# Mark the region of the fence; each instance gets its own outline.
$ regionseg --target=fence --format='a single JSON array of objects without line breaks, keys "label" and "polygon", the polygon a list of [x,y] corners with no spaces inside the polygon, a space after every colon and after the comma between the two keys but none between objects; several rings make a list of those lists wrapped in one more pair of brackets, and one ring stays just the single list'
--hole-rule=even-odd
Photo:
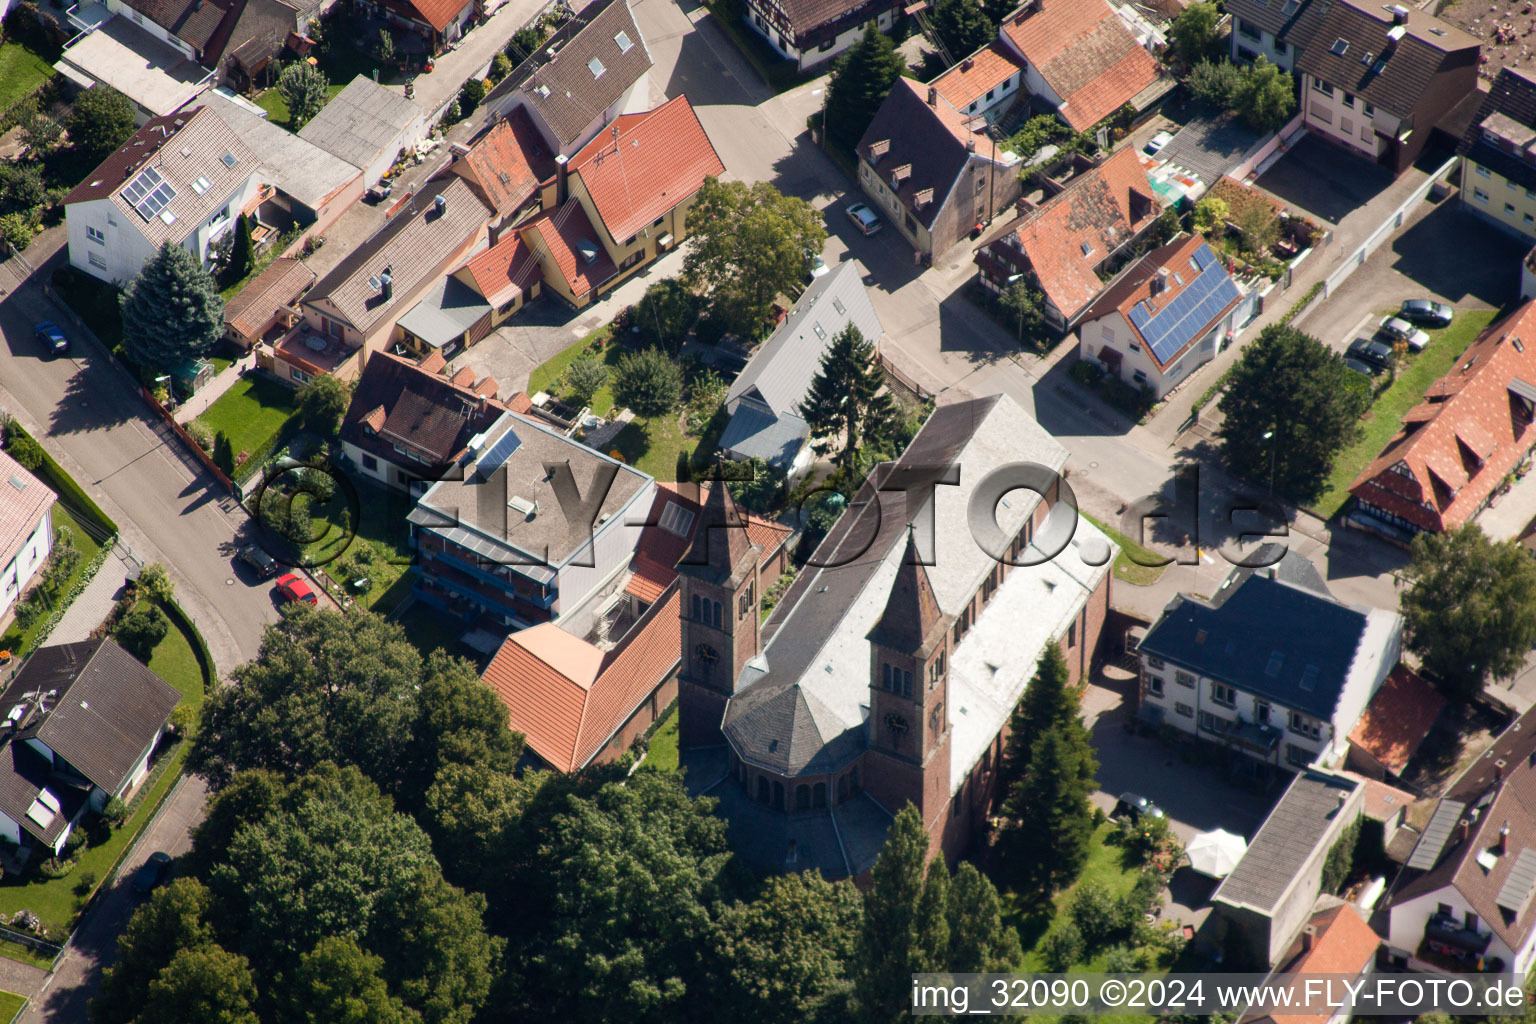
[{"label": "fence", "polygon": [[1239,164],[1230,169],[1226,175],[1243,182],[1271,157],[1289,148],[1291,141],[1304,130],[1304,113],[1298,112],[1293,119],[1266,139],[1262,140],[1246,153]]},{"label": "fence", "polygon": [[1407,215],[1455,167],[1458,158],[1452,157],[1426,178],[1393,213],[1386,218],[1359,247],[1345,258],[1341,265],[1328,275],[1324,282],[1323,297],[1329,296],[1384,243],[1402,226]]},{"label": "fence", "polygon": [[61,945],[46,940],[34,935],[16,930],[6,926],[0,925],[0,939],[20,945],[39,953],[56,959],[63,949]]},{"label": "fence", "polygon": [[933,393],[925,389],[912,378],[898,369],[890,359],[883,353],[877,353],[876,359],[888,382],[899,387],[920,401],[928,401],[935,397]]},{"label": "fence", "polygon": [[156,401],[148,390],[141,387],[141,394],[146,402],[164,421],[183,443],[187,451],[227,489],[238,498],[240,493],[230,478],[215,462],[209,454],[202,449],[185,429],[175,421],[173,414]]}]

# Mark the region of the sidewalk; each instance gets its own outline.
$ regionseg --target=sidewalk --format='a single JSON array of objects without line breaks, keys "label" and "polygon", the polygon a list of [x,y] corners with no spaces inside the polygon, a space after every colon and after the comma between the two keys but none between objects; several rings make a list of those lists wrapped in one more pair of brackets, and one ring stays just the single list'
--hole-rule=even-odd
[{"label": "sidewalk", "polygon": [[255,365],[255,353],[247,353],[218,374],[206,385],[174,410],[174,418],[177,424],[184,425],[201,414],[228,391],[239,379],[245,370]]},{"label": "sidewalk", "polygon": [[[485,70],[497,53],[502,51],[515,33],[546,7],[547,0],[508,0],[505,4],[485,22],[475,27],[450,51],[435,58],[433,71],[418,75],[413,81],[412,101],[430,116],[435,116],[459,92],[464,82]],[[404,96],[404,84],[386,86]]]},{"label": "sidewalk", "polygon": [[137,570],[137,566],[130,563],[115,551],[106,560],[86,588],[72,603],[48,638],[49,646],[88,640],[90,632],[105,620],[128,578],[130,569]]}]

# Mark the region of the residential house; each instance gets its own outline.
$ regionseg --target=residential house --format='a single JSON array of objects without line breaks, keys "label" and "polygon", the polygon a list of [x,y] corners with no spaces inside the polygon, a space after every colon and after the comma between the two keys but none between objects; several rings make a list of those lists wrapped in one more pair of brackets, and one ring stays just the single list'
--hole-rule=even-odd
[{"label": "residential house", "polygon": [[913,246],[920,258],[931,259],[942,254],[994,217],[997,211],[1010,208],[1020,194],[1019,158],[1008,150],[999,150],[985,115],[968,115],[950,103],[934,84],[926,87],[910,79],[900,78],[885,99],[857,147],[860,186],[895,229]]},{"label": "residential house", "polygon": [[679,96],[651,111],[620,116],[605,133],[591,141],[557,171],[557,205],[517,229],[521,239],[538,261],[546,287],[570,306],[581,309],[591,303],[600,289],[609,289],[680,243],[687,235],[687,214],[706,178],[724,174],[724,167],[685,96]]},{"label": "residential house", "polygon": [[[765,620],[761,617],[761,552],[726,493],[712,491],[693,547],[680,565],[683,664],[679,682],[679,727],[689,779],[712,787],[740,855],[767,870],[820,870],[833,877],[867,872],[884,843],[892,809],[914,803],[929,834],[931,851],[959,857],[985,825],[993,801],[1009,716],[1048,642],[1060,642],[1074,681],[1086,671],[1096,649],[1110,597],[1109,563],[1117,550],[1101,532],[1062,503],[1054,485],[1046,495],[1011,488],[1007,502],[996,503],[998,531],[983,550],[966,510],[1021,460],[1060,471],[1068,453],[1011,399],[1000,395],[938,407],[897,462],[879,466]],[[954,464],[965,467],[957,485],[907,490],[911,476]],[[1039,554],[1038,543],[1062,552],[1052,559]]]},{"label": "residential house", "polygon": [[376,184],[396,161],[401,152],[413,149],[426,138],[430,127],[425,112],[413,102],[360,74],[328,102],[298,133],[299,138],[363,170],[364,188]]},{"label": "residential house", "polygon": [[488,377],[477,379],[472,369],[450,374],[440,358],[419,364],[382,351],[369,359],[357,381],[338,434],[345,457],[368,480],[416,495],[442,476],[465,454],[471,440],[494,426],[508,407],[498,400],[496,379]]},{"label": "residential house", "polygon": [[941,96],[956,110],[971,116],[983,116],[995,123],[1022,94],[1020,89],[1026,64],[999,40],[993,40],[969,56],[962,59],[932,81]]},{"label": "residential house", "polygon": [[469,145],[454,143],[453,160],[444,172],[463,177],[495,212],[496,220],[489,226],[492,244],[498,241],[503,230],[539,208],[542,199],[541,186],[554,183],[557,169],[554,156],[534,125],[525,107],[520,106]]},{"label": "residential house", "polygon": [[1458,28],[1421,11],[1399,5],[1385,8],[1372,0],[1333,0],[1318,26],[1314,40],[1296,59],[1306,129],[1398,174],[1414,162],[1442,118],[1477,89],[1480,41]]},{"label": "residential house", "polygon": [[246,211],[255,215],[253,238],[260,249],[295,227],[303,229],[302,239],[321,234],[365,194],[365,182],[362,168],[271,122],[250,103],[217,90],[207,93],[206,104],[258,155],[262,188],[255,207]]},{"label": "residential house", "polygon": [[1250,62],[1262,56],[1283,70],[1291,71],[1299,53],[1312,43],[1328,6],[1328,0],[1227,0],[1227,11],[1232,15],[1231,48],[1233,61]]},{"label": "residential house", "polygon": [[1403,664],[1394,668],[1349,735],[1348,767],[1372,779],[1396,781],[1401,779],[1414,753],[1434,727],[1446,702],[1430,683]]},{"label": "residential house", "polygon": [[[443,286],[443,276],[483,242],[491,211],[461,177],[430,180],[416,193],[400,200],[385,223],[317,282],[303,300],[304,323],[273,347],[272,371],[299,384],[317,373],[335,373],[347,379],[354,378],[371,353],[387,348],[400,338],[396,323],[430,291]],[[409,348],[424,356],[433,351],[432,346],[407,338]]]},{"label": "residential house", "polygon": [[[1322,587],[1272,572],[1235,569],[1209,599],[1183,593],[1171,601],[1140,642],[1142,717],[1223,746],[1264,766],[1286,766],[1293,770],[1317,763],[1333,765],[1345,755],[1350,732],[1400,657],[1403,623],[1397,612],[1352,607],[1336,600]],[[1235,757],[1236,766],[1253,767]]]},{"label": "residential house", "polygon": [[1473,120],[1456,148],[1462,162],[1460,196],[1464,208],[1527,241],[1536,243],[1536,77],[1508,66],[1500,69]]},{"label": "residential house", "polygon": [[1480,794],[1441,798],[1387,900],[1389,952],[1396,963],[1421,970],[1525,975],[1536,958],[1536,803],[1536,763],[1527,758],[1500,769],[1493,784]]},{"label": "residential house", "polygon": [[180,697],[179,692],[108,638],[36,649],[0,696],[7,717],[0,727],[0,837],[26,848],[58,851],[87,809],[101,811],[112,798],[124,799],[147,777],[153,752]]},{"label": "residential house", "polygon": [[1530,428],[1536,412],[1536,302],[1528,302],[1492,324],[1466,350],[1447,374],[1428,389],[1422,402],[1403,415],[1401,428],[1349,487],[1355,503],[1348,522],[1404,545],[1419,531],[1451,531],[1474,517],[1488,502],[1497,487],[1529,453],[1536,436]]},{"label": "residential house", "polygon": [[[1279,958],[1276,975],[1328,975],[1348,984],[1360,984],[1358,980],[1374,972],[1381,940],[1366,922],[1354,905],[1324,896],[1330,905],[1313,913],[1288,951]],[[1339,1007],[1331,1011],[1284,1012],[1282,1006],[1270,1006],[1265,1012],[1253,1013],[1241,1019],[1240,1024],[1347,1024],[1353,1011],[1341,1001]],[[1304,980],[1295,980],[1287,986],[1296,994],[1290,998],[1298,1005],[1308,1001]]]},{"label": "residential house", "polygon": [[1148,389],[1157,400],[1210,360],[1232,338],[1241,292],[1221,261],[1201,236],[1180,238],[1150,252],[1124,272],[1083,316],[1078,328],[1080,358],[1095,360],[1105,371],[1137,389]]},{"label": "residential house", "polygon": [[584,621],[631,563],[655,493],[655,482],[646,474],[572,440],[533,419],[507,412],[488,430],[473,437],[453,470],[428,488],[409,515],[418,565],[413,593],[426,604],[492,628],[522,629],[548,621],[563,622],[574,634],[585,635],[586,628],[569,624]]},{"label": "residential house", "polygon": [[1075,328],[1104,289],[1106,279],[1155,222],[1162,211],[1139,154],[1130,146],[1115,153],[1100,165],[1077,175],[1062,190],[1034,209],[1007,223],[977,249],[975,259],[980,271],[979,281],[985,289],[1000,294],[1018,279],[1026,280],[1042,293],[1046,322],[1058,332]]},{"label": "residential house", "polygon": [[147,30],[141,19],[116,15],[101,4],[87,4],[83,11],[89,15],[84,21],[72,12],[69,21],[80,31],[52,66],[78,88],[91,88],[98,84],[108,85],[125,95],[134,104],[137,124],[174,113],[217,84],[217,73],[199,64],[190,45],[179,39],[168,40]]},{"label": "residential house", "polygon": [[627,0],[599,0],[579,13],[588,23],[560,49],[549,62],[536,69],[521,86],[487,104],[496,115],[509,115],[517,106],[525,106],[554,155],[571,157],[620,115],[648,109],[650,103],[648,74],[653,62]]},{"label": "residential house", "polygon": [[[466,332],[471,330],[488,332],[522,309],[525,304],[542,293],[543,272],[534,249],[524,241],[521,232],[510,231],[494,245],[474,255],[453,273],[453,277],[465,291],[460,293],[467,301],[473,295],[479,318]],[[568,262],[574,268],[575,260]]]},{"label": "residential house", "polygon": [[803,72],[822,64],[854,45],[862,35],[864,26],[872,21],[882,33],[889,32],[904,13],[902,5],[891,0],[748,0],[742,17],[781,56],[796,63],[797,69]]},{"label": "residential house", "polygon": [[[526,736],[527,749],[547,766],[567,773],[618,757],[658,720],[676,698],[681,636],[676,561],[685,554],[701,519],[696,487],[659,485],[628,576],[615,582],[614,591],[595,608],[586,637],[571,633],[563,623],[548,622],[510,635],[481,676],[508,708],[510,727]],[[786,566],[789,529],[751,516],[747,526],[763,552],[760,568],[763,577],[776,579]]]},{"label": "residential house", "polygon": [[1087,131],[1128,105],[1140,110],[1173,85],[1164,79],[1157,63],[1106,0],[1030,0],[1005,18],[1000,28],[1000,39],[1024,61],[1025,85],[1035,104],[1056,114],[1076,132]]},{"label": "residential house", "polygon": [[813,462],[809,428],[798,412],[808,394],[828,347],[843,330],[852,326],[870,343],[877,343],[885,332],[863,285],[859,265],[849,260],[813,282],[801,296],[784,321],[755,352],[727,391],[723,408],[730,417],[718,445],[728,457],[739,460],[757,458],[785,473],[791,481],[798,479]]},{"label": "residential house", "polygon": [[262,342],[271,343],[297,324],[303,315],[298,307],[299,301],[316,279],[315,272],[299,260],[289,257],[278,257],[249,282],[224,305],[225,338],[247,352]]},{"label": "residential house", "polygon": [[45,563],[52,550],[54,536],[52,513],[56,500],[55,494],[34,475],[8,454],[0,451],[0,474],[6,478],[0,485],[0,614],[6,613],[25,591]]},{"label": "residential house", "polygon": [[392,28],[402,29],[420,37],[426,53],[434,56],[462,38],[473,26],[482,9],[481,0],[361,0],[359,7],[366,12],[377,13],[385,17]]},{"label": "residential house", "polygon": [[1227,956],[1228,970],[1240,970],[1244,963],[1274,965],[1284,956],[1310,919],[1321,891],[1326,858],[1345,831],[1362,817],[1365,785],[1339,774],[1310,769],[1296,775],[1253,838],[1235,869],[1222,881],[1211,898],[1216,939],[1225,951],[1241,951],[1240,957]]},{"label": "residential house", "polygon": [[202,106],[151,120],[64,197],[71,265],[105,282],[127,284],[163,244],[181,245],[209,266],[244,206],[257,195],[260,185],[260,159],[210,107]]}]

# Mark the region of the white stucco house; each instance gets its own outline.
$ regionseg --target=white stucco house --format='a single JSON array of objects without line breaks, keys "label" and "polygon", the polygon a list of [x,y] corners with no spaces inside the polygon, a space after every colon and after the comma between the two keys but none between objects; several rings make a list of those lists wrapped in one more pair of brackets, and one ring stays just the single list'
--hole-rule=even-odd
[{"label": "white stucco house", "polygon": [[0,563],[0,615],[6,613],[25,591],[45,563],[52,549],[53,538],[52,513],[57,498],[52,491],[8,454],[0,451]]}]

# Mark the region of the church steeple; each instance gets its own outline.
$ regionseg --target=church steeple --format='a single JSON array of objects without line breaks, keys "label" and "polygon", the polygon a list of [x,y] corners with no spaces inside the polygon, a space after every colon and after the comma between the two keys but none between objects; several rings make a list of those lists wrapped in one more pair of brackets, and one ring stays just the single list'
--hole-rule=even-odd
[{"label": "church steeple", "polygon": [[679,571],[695,578],[718,584],[724,584],[755,566],[757,553],[746,531],[746,518],[729,493],[725,482],[717,480],[711,484],[692,543],[677,567]]},{"label": "church steeple", "polygon": [[906,549],[881,617],[868,635],[870,641],[883,647],[926,657],[935,642],[942,639],[945,625],[925,567],[920,560],[915,531],[909,523]]}]

